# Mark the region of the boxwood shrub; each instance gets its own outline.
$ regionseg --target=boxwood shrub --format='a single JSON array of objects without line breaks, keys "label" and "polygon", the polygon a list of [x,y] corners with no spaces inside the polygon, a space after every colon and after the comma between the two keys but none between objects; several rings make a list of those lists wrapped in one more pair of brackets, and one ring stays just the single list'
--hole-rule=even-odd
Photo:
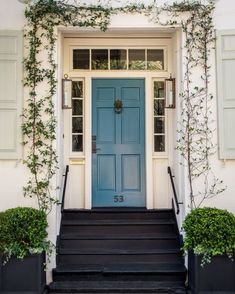
[{"label": "boxwood shrub", "polygon": [[48,225],[46,215],[43,211],[28,207],[16,207],[18,208],[9,209],[5,211],[0,213],[0,252],[4,254],[6,261],[13,255],[18,258],[22,258],[29,254],[36,253],[40,253],[45,250],[47,251],[50,246],[50,242],[46,241],[47,235],[47,229],[46,231]]},{"label": "boxwood shrub", "polygon": [[183,228],[185,232],[184,249],[185,253],[189,250],[193,250],[195,254],[202,255],[202,265],[210,262],[212,256],[218,255],[222,255],[227,254],[231,259],[235,251],[235,216],[231,213],[225,210],[213,208],[205,207],[201,208],[194,209],[187,215],[183,224]]}]

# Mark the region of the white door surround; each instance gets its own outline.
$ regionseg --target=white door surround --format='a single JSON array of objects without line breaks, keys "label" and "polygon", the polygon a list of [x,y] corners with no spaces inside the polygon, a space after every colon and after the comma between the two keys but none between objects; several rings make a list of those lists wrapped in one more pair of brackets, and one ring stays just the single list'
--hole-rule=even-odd
[{"label": "white door surround", "polygon": [[[157,208],[169,208],[171,205],[168,181],[166,169],[172,159],[172,130],[171,126],[172,122],[172,110],[166,110],[166,151],[161,153],[154,152],[154,144],[153,135],[154,131],[153,108],[153,81],[163,81],[173,73],[172,62],[172,39],[170,35],[158,37],[144,37],[127,38],[121,37],[94,38],[94,36],[90,38],[83,38],[79,36],[64,35],[63,44],[63,74],[67,74],[72,80],[82,80],[84,84],[84,151],[79,153],[75,153],[71,152],[71,110],[64,110],[62,115],[64,123],[64,166],[69,163],[70,169],[65,207],[70,208],[80,208],[91,209],[92,178],[91,167],[92,169],[91,157],[92,119],[91,115],[92,111],[91,98],[92,78],[140,78],[145,80],[145,135],[146,173],[146,206],[148,209]],[[119,48],[125,46],[133,48],[149,48],[153,47],[164,48],[165,56],[165,70],[160,71],[114,70],[73,70],[71,67],[71,48]]]}]

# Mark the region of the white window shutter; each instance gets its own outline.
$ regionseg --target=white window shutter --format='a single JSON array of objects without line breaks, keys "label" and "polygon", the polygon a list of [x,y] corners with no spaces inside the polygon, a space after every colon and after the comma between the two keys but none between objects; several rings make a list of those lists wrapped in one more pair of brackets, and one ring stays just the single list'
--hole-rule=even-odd
[{"label": "white window shutter", "polygon": [[22,81],[23,75],[23,31],[0,31],[0,159],[18,159],[22,157],[22,147],[21,143],[22,139],[21,134],[21,121],[22,107],[23,85]]},{"label": "white window shutter", "polygon": [[229,30],[225,31],[217,31],[217,44],[216,48],[217,52],[217,93],[218,98],[219,140],[219,153],[220,159],[235,159],[235,30]]}]

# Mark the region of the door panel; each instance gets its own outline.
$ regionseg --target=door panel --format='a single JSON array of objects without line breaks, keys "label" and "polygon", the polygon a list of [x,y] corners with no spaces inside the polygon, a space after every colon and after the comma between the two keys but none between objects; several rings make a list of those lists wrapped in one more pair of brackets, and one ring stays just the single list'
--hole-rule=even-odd
[{"label": "door panel", "polygon": [[97,90],[97,101],[110,101],[112,102],[115,98],[116,96],[115,91],[116,89],[112,87],[99,87],[98,85]]},{"label": "door panel", "polygon": [[111,191],[115,191],[116,189],[116,156],[114,155],[97,155],[97,169],[98,185],[97,190],[100,191],[107,191],[107,190]]},{"label": "door panel", "polygon": [[121,165],[122,169],[122,192],[133,191],[141,191],[141,178],[140,169],[141,171],[140,162],[140,156],[138,155],[122,155]]},{"label": "door panel", "polygon": [[[92,207],[113,207],[117,206],[126,207],[145,207],[145,150],[144,146],[145,142],[144,123],[144,79],[93,79],[92,86],[92,133],[93,141],[95,138],[97,142],[93,142],[92,167]],[[116,113],[114,107],[115,100],[121,100],[123,104],[121,113]]]},{"label": "door panel", "polygon": [[96,121],[97,129],[97,143],[100,144],[115,144],[115,114],[113,110],[113,108],[108,108],[101,107],[97,108],[97,123]]},{"label": "door panel", "polygon": [[136,87],[123,87],[122,90],[122,97],[123,101],[129,101],[127,100],[135,101],[135,100],[139,101],[140,99],[140,88]]},{"label": "door panel", "polygon": [[122,134],[121,132],[122,138],[122,144],[139,144],[140,142],[140,126],[139,121],[140,123],[140,117],[139,108],[125,108],[125,111],[123,111],[122,118]]}]

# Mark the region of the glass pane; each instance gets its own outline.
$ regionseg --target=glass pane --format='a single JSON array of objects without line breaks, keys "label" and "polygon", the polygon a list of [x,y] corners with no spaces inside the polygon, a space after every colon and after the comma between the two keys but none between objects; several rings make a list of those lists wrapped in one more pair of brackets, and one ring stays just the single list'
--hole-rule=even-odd
[{"label": "glass pane", "polygon": [[154,49],[148,49],[147,52],[147,69],[150,70],[163,70],[164,68],[164,50]]},{"label": "glass pane", "polygon": [[155,99],[154,102],[154,115],[164,115],[165,113],[165,109],[164,100]]},{"label": "glass pane", "polygon": [[165,131],[165,129],[164,118],[160,117],[155,117],[154,120],[154,133],[164,133]]},{"label": "glass pane", "polygon": [[89,49],[77,49],[73,50],[73,68],[76,69],[89,69]]},{"label": "glass pane", "polygon": [[82,100],[72,100],[72,114],[75,115],[82,115],[83,113],[83,104]]},{"label": "glass pane", "polygon": [[73,81],[72,84],[72,97],[76,97],[81,98],[83,97],[83,82],[81,81]]},{"label": "glass pane", "polygon": [[160,136],[155,135],[154,138],[154,151],[157,152],[164,152],[165,150],[165,136],[163,135],[158,135]]},{"label": "glass pane", "polygon": [[83,121],[82,117],[73,117],[72,120],[72,132],[75,133],[82,133],[83,131]]},{"label": "glass pane", "polygon": [[108,50],[100,49],[94,49],[96,50],[92,50],[92,69],[98,69],[103,70],[108,69]]},{"label": "glass pane", "polygon": [[144,70],[145,68],[145,50],[143,49],[130,49],[129,52],[129,69],[132,70]]},{"label": "glass pane", "polygon": [[72,151],[75,152],[82,152],[83,150],[83,136],[81,135],[73,135],[72,138]]},{"label": "glass pane", "polygon": [[126,57],[127,59],[127,54],[126,50],[110,50],[110,69],[127,69],[127,64]]},{"label": "glass pane", "polygon": [[154,97],[157,98],[164,98],[164,82],[162,81],[155,81],[154,84]]}]

